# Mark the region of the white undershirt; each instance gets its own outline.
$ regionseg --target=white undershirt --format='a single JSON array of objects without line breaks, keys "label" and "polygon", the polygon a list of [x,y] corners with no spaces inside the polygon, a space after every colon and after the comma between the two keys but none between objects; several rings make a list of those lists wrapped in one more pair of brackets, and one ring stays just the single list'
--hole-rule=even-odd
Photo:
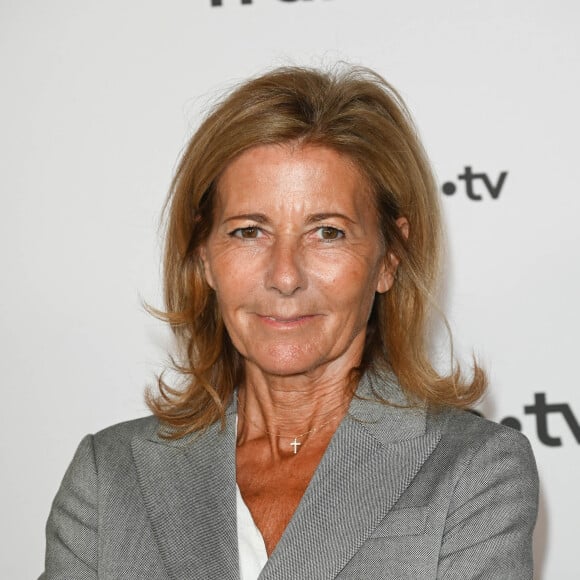
[{"label": "white undershirt", "polygon": [[238,547],[239,553],[240,575],[240,580],[256,580],[268,560],[268,556],[263,538],[253,519],[251,514],[241,495],[238,485],[236,485],[237,525]]}]

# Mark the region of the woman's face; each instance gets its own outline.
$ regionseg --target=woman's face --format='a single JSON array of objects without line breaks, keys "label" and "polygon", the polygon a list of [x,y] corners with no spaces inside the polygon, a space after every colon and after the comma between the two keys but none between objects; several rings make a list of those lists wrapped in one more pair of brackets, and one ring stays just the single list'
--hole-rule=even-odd
[{"label": "woman's face", "polygon": [[344,368],[348,370],[358,363],[362,354],[367,323],[376,292],[386,292],[392,284],[397,260],[385,254],[378,226],[377,215],[368,186],[355,166],[348,158],[331,149],[318,146],[266,145],[252,148],[232,161],[218,182],[213,229],[201,252],[208,284],[215,290],[225,325],[234,345],[249,365],[268,375],[285,376],[303,374],[315,376],[322,371]]}]

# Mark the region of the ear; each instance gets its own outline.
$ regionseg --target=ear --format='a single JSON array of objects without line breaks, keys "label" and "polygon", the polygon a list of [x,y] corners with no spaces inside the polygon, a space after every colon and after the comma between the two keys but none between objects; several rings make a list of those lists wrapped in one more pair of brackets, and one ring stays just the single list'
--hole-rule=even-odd
[{"label": "ear", "polygon": [[205,279],[207,283],[211,288],[215,290],[214,280],[211,269],[210,263],[208,257],[207,248],[205,244],[199,247],[198,252],[199,259],[201,260],[203,266]]},{"label": "ear", "polygon": [[[385,293],[392,287],[396,277],[396,273],[400,260],[394,253],[388,252],[384,259],[379,276],[377,285],[376,292],[381,293]],[[401,217],[396,220],[396,224],[399,229],[402,236],[407,240],[409,233],[409,223],[406,217]]]}]

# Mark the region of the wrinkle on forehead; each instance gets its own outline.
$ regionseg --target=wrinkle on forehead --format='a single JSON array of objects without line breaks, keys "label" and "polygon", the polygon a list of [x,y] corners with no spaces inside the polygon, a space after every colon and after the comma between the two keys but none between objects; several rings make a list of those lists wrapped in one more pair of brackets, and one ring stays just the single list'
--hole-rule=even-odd
[{"label": "wrinkle on forehead", "polygon": [[[226,168],[218,181],[216,205],[222,212],[234,203],[237,213],[256,213],[256,192],[261,189],[260,202],[266,204],[279,215],[285,215],[287,220],[300,216],[331,213],[338,210],[334,205],[340,204],[345,212],[352,213],[358,221],[363,221],[369,203],[374,206],[374,201],[368,181],[357,165],[349,156],[329,147],[292,142],[280,144],[257,146],[247,150],[234,159]],[[340,173],[342,189],[351,189],[355,195],[349,200],[341,196],[340,201],[333,196],[333,189],[337,186],[334,177]],[[278,193],[269,197],[262,194],[264,190]],[[285,151],[288,155],[280,155],[280,151]],[[362,196],[364,203],[359,203]]]}]

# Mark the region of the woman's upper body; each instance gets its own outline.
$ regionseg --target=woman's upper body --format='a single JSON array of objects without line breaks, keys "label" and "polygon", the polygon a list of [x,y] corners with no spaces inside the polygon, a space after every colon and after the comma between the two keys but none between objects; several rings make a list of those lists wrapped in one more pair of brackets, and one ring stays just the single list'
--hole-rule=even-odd
[{"label": "woman's upper body", "polygon": [[236,462],[237,480],[243,497],[265,539],[268,552],[272,552],[296,508],[334,432],[345,413],[352,396],[350,373],[360,363],[365,342],[366,328],[376,292],[385,293],[393,283],[396,259],[385,255],[377,217],[359,170],[344,155],[325,147],[294,144],[256,146],[236,157],[221,175],[217,191],[212,232],[200,249],[207,281],[215,292],[228,335],[244,362],[244,377],[239,392],[240,416]]},{"label": "woman's upper body", "polygon": [[[368,374],[363,380],[289,524],[260,575],[261,579],[450,579],[494,578],[500,580],[532,579],[531,539],[537,504],[537,477],[529,443],[519,432],[452,408],[436,413],[372,402],[373,389],[396,404],[406,403],[397,385]],[[155,417],[117,425],[84,439],[56,497],[48,526],[48,548],[45,580],[192,579],[240,579],[236,524],[236,400],[227,408],[225,430],[216,423],[203,432],[175,440],[160,439]]]},{"label": "woman's upper body", "polygon": [[[204,121],[184,152],[171,190],[165,260],[165,318],[173,327],[182,348],[176,365],[184,380],[180,388],[168,387],[160,378],[158,395],[149,394],[149,403],[159,422],[131,423],[84,442],[50,518],[48,554],[61,552],[59,521],[66,523],[85,544],[103,577],[131,577],[113,567],[126,564],[126,555],[147,547],[149,571],[154,561],[173,578],[187,577],[220,578],[237,576],[236,484],[262,536],[269,557],[262,576],[275,578],[390,577],[464,577],[475,569],[490,575],[517,568],[525,579],[529,572],[536,483],[530,452],[519,436],[451,409],[466,407],[482,394],[486,378],[476,365],[472,382],[462,380],[459,371],[441,375],[429,361],[428,320],[438,272],[440,225],[437,188],[415,129],[396,92],[374,72],[358,69],[333,73],[297,68],[278,69],[241,85]],[[90,533],[57,515],[71,506],[71,494],[87,509]],[[161,433],[140,439],[134,431],[154,428]],[[380,388],[364,390],[373,376]],[[517,456],[509,460],[504,452],[511,445]],[[147,577],[136,558],[132,569]]]}]

